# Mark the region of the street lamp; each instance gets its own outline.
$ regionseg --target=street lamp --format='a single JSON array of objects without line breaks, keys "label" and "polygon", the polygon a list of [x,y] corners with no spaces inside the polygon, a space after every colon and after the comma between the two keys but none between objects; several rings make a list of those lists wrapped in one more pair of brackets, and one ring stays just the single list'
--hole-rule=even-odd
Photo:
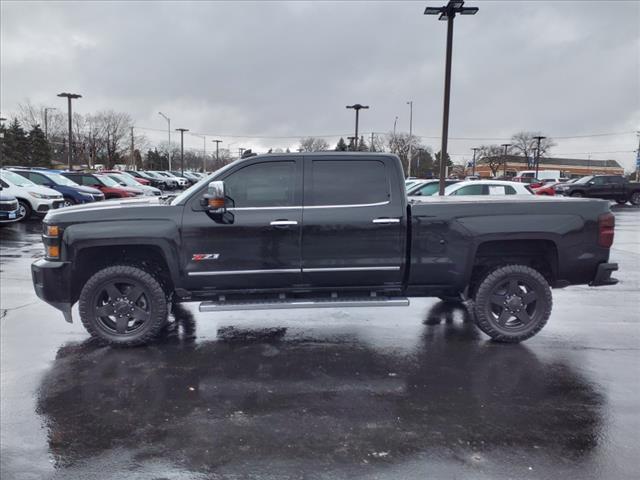
[{"label": "street lamp", "polygon": [[188,130],[190,129],[181,128],[177,128],[176,131],[179,131],[181,136],[181,173],[183,176],[184,172],[184,147],[183,149],[184,143],[183,145],[184,132],[190,131]]},{"label": "street lamp", "polygon": [[168,155],[169,171],[173,170],[172,169],[171,160],[171,135],[170,118],[161,112],[157,112],[167,121],[168,125]]},{"label": "street lamp", "polygon": [[216,143],[216,168],[219,168],[219,144],[222,143],[222,140],[212,140],[212,142]]},{"label": "street lamp", "polygon": [[72,168],[72,99],[82,98],[82,95],[78,94],[66,93],[64,92],[57,95],[59,97],[66,97],[68,101],[68,169],[71,170]]},{"label": "street lamp", "polygon": [[46,107],[42,110],[44,110],[44,130],[45,138],[48,139],[48,111],[53,110],[57,110],[57,108],[53,107]]},{"label": "street lamp", "polygon": [[357,151],[358,143],[358,133],[359,115],[359,111],[362,109],[369,109],[369,106],[367,106],[359,104],[356,104],[352,105],[347,105],[346,108],[349,109],[354,109],[356,113],[355,122],[355,139],[354,146],[356,151]]},{"label": "street lamp", "polygon": [[475,176],[476,168],[476,154],[479,149],[481,148],[475,147],[471,149],[473,150],[473,151],[472,170],[472,176]]},{"label": "street lamp", "polygon": [[506,176],[507,170],[507,155],[508,149],[512,144],[505,143],[500,145],[504,147],[504,152],[503,157],[504,155],[503,168],[503,176],[507,177]]},{"label": "street lamp", "polygon": [[439,20],[447,20],[447,36],[446,55],[445,76],[444,95],[443,118],[440,170],[439,195],[444,195],[446,167],[448,132],[450,96],[451,76],[451,66],[453,31],[453,23],[456,13],[463,15],[474,15],[479,11],[478,7],[463,7],[465,1],[461,0],[450,0],[446,6],[440,7],[425,7],[424,15],[440,15]]},{"label": "street lamp", "polygon": [[533,138],[537,140],[536,158],[535,167],[535,176],[537,179],[539,170],[540,150],[540,141],[547,138],[544,136],[534,136]]}]

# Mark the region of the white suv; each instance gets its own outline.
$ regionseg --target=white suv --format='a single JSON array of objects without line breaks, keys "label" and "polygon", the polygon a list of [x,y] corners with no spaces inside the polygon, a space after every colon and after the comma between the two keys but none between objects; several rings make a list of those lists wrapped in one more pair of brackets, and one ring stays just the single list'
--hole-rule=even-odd
[{"label": "white suv", "polygon": [[18,216],[21,221],[28,218],[33,214],[45,215],[49,210],[61,207],[64,203],[63,196],[58,192],[52,189],[40,186],[36,184],[24,177],[16,173],[2,169],[0,172],[0,184],[4,192],[13,196],[19,201]]}]

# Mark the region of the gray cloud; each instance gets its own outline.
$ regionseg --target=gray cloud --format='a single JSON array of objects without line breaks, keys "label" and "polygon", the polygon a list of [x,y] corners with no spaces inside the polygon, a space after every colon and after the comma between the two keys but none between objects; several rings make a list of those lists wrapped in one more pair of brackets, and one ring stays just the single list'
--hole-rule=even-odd
[{"label": "gray cloud", "polygon": [[[362,115],[362,131],[389,131],[397,114],[401,130],[408,129],[408,99],[414,100],[414,124],[417,135],[440,136],[445,33],[445,24],[421,14],[427,2],[174,2],[73,2],[2,2],[1,87],[2,112],[9,113],[24,99],[64,107],[54,95],[60,91],[77,91],[85,96],[76,104],[79,112],[110,108],[130,113],[137,125],[162,129],[165,125],[157,110],[168,112],[174,125],[204,133],[283,136],[351,133],[354,115],[343,107],[352,102],[368,103],[373,107]],[[630,132],[640,127],[640,4],[636,2],[467,2],[481,7],[478,16],[457,18],[455,28],[451,129],[453,137],[507,137],[519,130],[535,130],[553,136],[610,132]],[[637,142],[633,132],[622,136],[559,140],[555,154],[620,151],[627,153],[594,154],[592,158],[615,158],[631,169]],[[295,145],[297,139],[226,139],[238,145],[259,147]],[[465,154],[481,140],[451,141],[451,152]],[[201,147],[202,140],[189,136],[189,146]],[[162,133],[148,131],[150,140],[163,140]],[[438,139],[425,139],[426,143],[437,149]]]}]

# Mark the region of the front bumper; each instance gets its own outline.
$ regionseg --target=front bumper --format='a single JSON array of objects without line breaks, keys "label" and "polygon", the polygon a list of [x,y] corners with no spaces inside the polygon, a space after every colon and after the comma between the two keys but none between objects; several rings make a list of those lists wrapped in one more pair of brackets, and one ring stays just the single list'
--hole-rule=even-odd
[{"label": "front bumper", "polygon": [[618,270],[618,263],[602,263],[598,265],[596,274],[589,286],[599,286],[614,285],[618,283],[618,280],[610,277],[613,272]]},{"label": "front bumper", "polygon": [[33,285],[36,293],[39,298],[54,307],[62,311],[66,321],[72,323],[71,308],[73,304],[71,296],[71,266],[69,262],[53,261],[42,259],[38,259],[32,264],[31,268]]}]

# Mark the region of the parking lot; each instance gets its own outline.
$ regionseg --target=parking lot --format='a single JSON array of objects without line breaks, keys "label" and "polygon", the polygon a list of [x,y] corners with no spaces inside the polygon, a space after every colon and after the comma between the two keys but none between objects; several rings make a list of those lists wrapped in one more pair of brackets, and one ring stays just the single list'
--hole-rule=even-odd
[{"label": "parking lot", "polygon": [[406,308],[197,313],[197,303],[175,311],[175,320],[162,340],[143,348],[115,349],[94,344],[78,321],[70,326],[55,309],[36,299],[28,265],[42,253],[40,221],[23,222],[2,228],[1,281],[2,478],[153,479],[246,478],[616,478],[635,478],[640,454],[640,317],[637,294],[640,289],[640,209],[614,206],[617,226],[611,260],[620,263],[619,285],[599,288],[573,287],[554,291],[554,310],[548,325],[535,337],[520,345],[495,344],[478,331],[462,308],[432,299],[416,299]]}]

